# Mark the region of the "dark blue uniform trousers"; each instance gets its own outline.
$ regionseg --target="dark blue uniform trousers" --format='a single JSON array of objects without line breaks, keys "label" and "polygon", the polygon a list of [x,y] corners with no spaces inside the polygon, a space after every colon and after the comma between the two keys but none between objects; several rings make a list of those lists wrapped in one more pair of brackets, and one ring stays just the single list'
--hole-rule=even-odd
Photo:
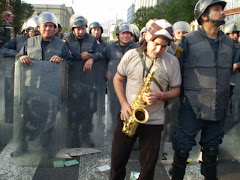
[{"label": "dark blue uniform trousers", "polygon": [[197,145],[196,144],[195,138],[199,131],[202,130],[201,134],[201,138],[199,144],[204,148],[217,148],[222,142],[222,140],[224,132],[224,119],[223,119],[219,121],[211,121],[199,119],[197,119],[195,114],[192,108],[190,103],[186,97],[180,97],[181,105],[179,116],[179,125],[175,132],[174,132],[172,136],[173,140],[173,149],[176,151],[183,150],[187,152],[191,151],[193,146]]}]

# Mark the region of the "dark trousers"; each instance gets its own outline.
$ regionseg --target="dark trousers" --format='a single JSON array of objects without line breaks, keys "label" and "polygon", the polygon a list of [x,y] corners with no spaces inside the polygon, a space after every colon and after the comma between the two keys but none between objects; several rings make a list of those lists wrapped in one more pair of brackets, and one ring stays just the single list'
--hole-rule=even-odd
[{"label": "dark trousers", "polygon": [[120,120],[119,116],[117,120],[117,125],[115,129],[113,142],[112,145],[111,159],[111,163],[110,180],[124,180],[126,173],[126,165],[128,161],[131,152],[134,144],[138,136],[139,138],[140,154],[139,159],[141,167],[140,173],[139,180],[149,180],[153,179],[155,167],[158,159],[159,151],[160,147],[161,133],[163,129],[163,125],[151,125],[139,124],[136,133],[132,138],[122,133],[123,121]]},{"label": "dark trousers", "polygon": [[172,137],[173,139],[173,149],[176,151],[183,150],[188,152],[192,150],[192,147],[196,145],[195,137],[201,129],[201,138],[199,143],[202,147],[207,148],[216,148],[222,143],[222,139],[224,134],[224,119],[223,119],[219,121],[209,121],[207,120],[197,119],[195,114],[192,108],[190,103],[187,98],[181,98],[181,106],[179,114],[179,125],[175,132],[174,132]]}]

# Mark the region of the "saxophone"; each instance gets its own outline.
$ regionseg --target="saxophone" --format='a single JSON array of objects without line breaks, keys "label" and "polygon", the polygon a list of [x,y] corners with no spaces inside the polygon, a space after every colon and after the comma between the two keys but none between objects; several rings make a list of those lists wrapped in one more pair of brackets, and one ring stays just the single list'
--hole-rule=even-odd
[{"label": "saxophone", "polygon": [[155,69],[156,59],[154,59],[153,65],[149,74],[143,79],[143,83],[140,89],[140,90],[131,106],[132,111],[132,115],[126,120],[123,123],[123,125],[122,132],[131,137],[134,135],[139,124],[139,123],[143,123],[147,122],[149,118],[149,114],[145,108],[146,107],[148,106],[146,102],[142,100],[143,94],[149,92],[150,90],[150,86],[152,82],[152,79],[155,73]]}]

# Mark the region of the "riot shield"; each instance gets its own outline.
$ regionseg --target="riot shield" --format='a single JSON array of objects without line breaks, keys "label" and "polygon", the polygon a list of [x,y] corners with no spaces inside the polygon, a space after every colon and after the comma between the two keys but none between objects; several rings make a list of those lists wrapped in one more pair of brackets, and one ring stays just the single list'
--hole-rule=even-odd
[{"label": "riot shield", "polygon": [[15,149],[12,154],[15,164],[21,166],[37,166],[40,160],[44,163],[47,162],[55,157],[56,153],[65,147],[66,127],[65,128],[67,116],[66,114],[67,96],[67,85],[68,75],[65,61],[59,64],[46,61],[42,61],[34,60],[32,66],[23,65],[19,60],[15,64],[14,98],[14,139]]},{"label": "riot shield", "polygon": [[10,140],[12,138],[12,134],[13,110],[13,97],[14,77],[14,58],[8,57],[10,58],[5,58],[1,56],[0,57],[0,87],[1,85],[0,92],[0,108],[1,106],[0,113],[0,144],[7,144]]},{"label": "riot shield", "polygon": [[238,150],[240,147],[239,141],[240,135],[239,131],[240,129],[240,74],[236,72],[232,77],[231,81],[232,87],[230,85],[230,89],[232,93],[230,93],[231,97],[227,114],[227,117],[225,123],[225,134],[223,140],[223,142],[220,147],[221,158],[228,159],[240,159],[240,154]]},{"label": "riot shield", "polygon": [[12,123],[13,121],[13,94],[14,76],[14,58],[11,57],[7,58],[3,58],[1,55],[0,60],[0,75],[1,73],[0,80],[1,84],[0,97],[1,108],[0,113],[0,120],[1,122]]},{"label": "riot shield", "polygon": [[85,148],[94,147],[98,147],[104,145],[104,126],[105,104],[105,72],[106,67],[104,61],[95,62],[92,67],[92,70],[87,72],[82,70],[86,61],[82,61],[80,62],[75,62],[73,69],[69,74],[68,95],[68,147],[87,147]]},{"label": "riot shield", "polygon": [[116,95],[113,84],[113,80],[114,76],[117,71],[117,67],[120,61],[121,60],[112,60],[108,62],[107,79],[107,128],[108,136],[113,136],[113,134],[116,124],[117,118],[120,112],[121,108],[120,104]]}]

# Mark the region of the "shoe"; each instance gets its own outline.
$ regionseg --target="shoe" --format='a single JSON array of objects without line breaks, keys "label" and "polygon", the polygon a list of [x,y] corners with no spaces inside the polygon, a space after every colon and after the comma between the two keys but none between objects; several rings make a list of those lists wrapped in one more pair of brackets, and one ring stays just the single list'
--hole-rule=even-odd
[{"label": "shoe", "polygon": [[21,156],[27,152],[28,152],[28,146],[27,142],[25,142],[20,145],[19,146],[15,151],[11,153],[11,157],[17,157]]}]

